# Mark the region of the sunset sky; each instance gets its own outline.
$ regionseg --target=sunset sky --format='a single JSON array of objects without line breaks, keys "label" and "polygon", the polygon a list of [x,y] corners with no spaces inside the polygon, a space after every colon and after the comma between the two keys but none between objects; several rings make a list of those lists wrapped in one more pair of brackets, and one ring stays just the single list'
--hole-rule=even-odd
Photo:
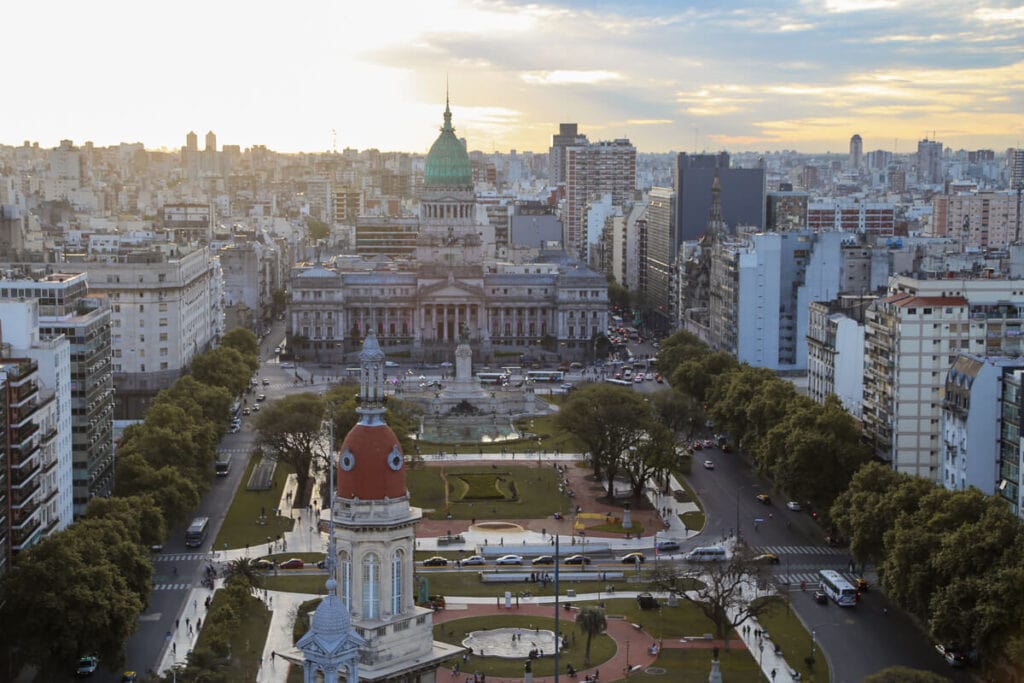
[{"label": "sunset sky", "polygon": [[438,134],[447,76],[457,132],[477,150],[546,150],[559,121],[575,121],[592,140],[629,137],[642,153],[696,149],[844,151],[853,132],[863,136],[865,151],[882,148],[908,153],[926,135],[955,148],[1004,148],[1024,145],[1024,4],[994,0],[805,0],[801,2],[625,0],[618,2],[413,1],[299,0],[288,2],[214,0],[167,3],[63,0],[6,3],[4,14],[5,101],[0,126],[0,142],[13,145],[29,139],[51,148],[64,138],[101,145],[141,141],[148,148],[179,148],[189,130],[217,133],[219,144],[264,145],[281,152],[330,150],[334,130],[338,146],[423,152]]}]

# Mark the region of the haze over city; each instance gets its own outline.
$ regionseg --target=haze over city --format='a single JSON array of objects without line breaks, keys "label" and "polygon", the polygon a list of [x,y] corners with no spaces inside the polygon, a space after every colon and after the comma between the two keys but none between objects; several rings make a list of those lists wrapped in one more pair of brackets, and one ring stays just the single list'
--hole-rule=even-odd
[{"label": "haze over city", "polygon": [[1006,149],[1024,139],[1024,8],[1016,2],[806,0],[766,6],[751,2],[479,2],[467,1],[340,3],[317,0],[295,4],[185,2],[141,8],[136,3],[17,3],[7,7],[6,53],[21,65],[8,74],[8,90],[22,104],[5,108],[4,144],[29,140],[51,148],[64,138],[101,145],[141,141],[148,149],[181,147],[186,132],[213,130],[227,144],[263,144],[280,151],[325,151],[334,146],[424,152],[437,135],[436,128],[422,122],[438,121],[448,80],[458,133],[474,150],[546,150],[558,121],[576,121],[595,138],[627,137],[644,152],[694,149],[844,151],[852,132],[861,133],[866,148],[912,152],[919,138],[935,137],[950,147]]}]

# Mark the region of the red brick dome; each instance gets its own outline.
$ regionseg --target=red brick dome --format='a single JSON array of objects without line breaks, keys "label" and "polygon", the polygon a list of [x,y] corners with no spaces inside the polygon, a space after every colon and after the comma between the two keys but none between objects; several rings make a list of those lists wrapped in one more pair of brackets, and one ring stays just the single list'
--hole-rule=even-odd
[{"label": "red brick dome", "polygon": [[348,433],[341,447],[337,475],[337,495],[344,499],[377,500],[400,498],[406,495],[406,478],[404,459],[398,439],[390,427],[383,423],[372,425],[358,424]]}]

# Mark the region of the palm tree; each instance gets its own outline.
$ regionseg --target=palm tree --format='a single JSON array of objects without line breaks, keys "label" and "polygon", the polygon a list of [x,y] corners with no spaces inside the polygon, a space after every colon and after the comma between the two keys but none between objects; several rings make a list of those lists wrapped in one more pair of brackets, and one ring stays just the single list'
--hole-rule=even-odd
[{"label": "palm tree", "polygon": [[247,587],[249,592],[253,592],[262,587],[263,583],[263,575],[257,567],[255,560],[248,558],[237,558],[229,563],[225,570],[225,579],[226,583],[231,584],[238,582]]},{"label": "palm tree", "polygon": [[582,607],[575,620],[577,625],[584,633],[587,637],[584,661],[585,666],[590,664],[590,653],[591,641],[593,636],[602,634],[607,628],[607,621],[603,609],[593,606]]}]

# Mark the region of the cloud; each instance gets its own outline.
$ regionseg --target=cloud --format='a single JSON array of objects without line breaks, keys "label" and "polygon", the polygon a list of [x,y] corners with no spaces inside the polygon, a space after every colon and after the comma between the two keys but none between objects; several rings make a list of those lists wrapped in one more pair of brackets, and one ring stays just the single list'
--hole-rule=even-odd
[{"label": "cloud", "polygon": [[625,121],[626,125],[648,126],[665,125],[669,125],[675,122],[671,119],[629,119]]},{"label": "cloud", "polygon": [[615,81],[624,78],[621,74],[615,71],[595,70],[587,71],[565,70],[555,70],[553,71],[534,71],[521,73],[521,79],[526,83],[536,85],[593,85],[608,81]]},{"label": "cloud", "polygon": [[898,7],[900,3],[896,0],[825,0],[824,7],[826,11],[833,13],[845,13],[866,11],[871,10],[890,9]]},{"label": "cloud", "polygon": [[979,8],[974,11],[973,16],[983,23],[989,23],[1010,24],[1020,26],[1024,26],[1024,6],[1009,8],[997,8],[985,7]]}]

